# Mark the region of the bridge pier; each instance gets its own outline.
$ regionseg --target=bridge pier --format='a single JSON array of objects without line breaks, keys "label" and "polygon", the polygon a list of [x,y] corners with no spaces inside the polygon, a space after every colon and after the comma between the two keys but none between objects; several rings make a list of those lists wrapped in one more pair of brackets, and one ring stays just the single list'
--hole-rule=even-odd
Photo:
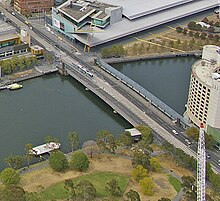
[{"label": "bridge pier", "polygon": [[62,62],[61,66],[58,66],[58,72],[62,75],[67,76],[68,75],[67,71],[65,67],[65,64]]}]

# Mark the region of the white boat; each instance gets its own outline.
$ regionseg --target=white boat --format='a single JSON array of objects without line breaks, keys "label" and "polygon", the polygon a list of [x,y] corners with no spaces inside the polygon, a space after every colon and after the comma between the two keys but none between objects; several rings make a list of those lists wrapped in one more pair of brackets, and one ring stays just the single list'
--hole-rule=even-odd
[{"label": "white boat", "polygon": [[23,86],[19,84],[15,83],[13,84],[11,84],[7,86],[7,89],[12,90],[14,90],[22,88]]},{"label": "white boat", "polygon": [[49,143],[45,143],[47,144],[40,145],[36,147],[33,147],[30,151],[29,149],[29,153],[30,155],[34,155],[36,156],[41,155],[46,153],[50,153],[52,151],[59,149],[61,145],[60,143],[51,142]]}]

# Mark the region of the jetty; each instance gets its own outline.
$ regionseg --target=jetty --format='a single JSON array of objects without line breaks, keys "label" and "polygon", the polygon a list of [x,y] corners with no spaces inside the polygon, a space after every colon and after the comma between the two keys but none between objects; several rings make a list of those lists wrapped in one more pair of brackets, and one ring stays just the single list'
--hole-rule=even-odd
[{"label": "jetty", "polygon": [[33,155],[38,156],[46,153],[50,153],[52,151],[59,149],[61,145],[60,143],[51,142],[49,143],[43,144],[32,148],[29,152],[30,155]]}]

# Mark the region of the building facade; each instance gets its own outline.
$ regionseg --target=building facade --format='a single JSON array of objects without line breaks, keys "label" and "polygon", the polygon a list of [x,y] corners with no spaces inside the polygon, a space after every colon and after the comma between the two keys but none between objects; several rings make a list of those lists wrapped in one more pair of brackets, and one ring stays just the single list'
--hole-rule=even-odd
[{"label": "building facade", "polygon": [[220,98],[220,47],[212,45],[207,45],[203,47],[202,59],[195,62],[192,66],[192,70],[189,90],[188,99],[186,107],[185,117],[193,124],[199,127],[202,122],[205,126],[205,131],[210,134],[214,137],[216,141],[220,142]]},{"label": "building facade", "polygon": [[54,5],[54,0],[45,0],[41,1],[37,0],[14,0],[14,8],[18,13],[23,14],[28,14],[38,12],[49,11],[51,10],[53,5]]}]

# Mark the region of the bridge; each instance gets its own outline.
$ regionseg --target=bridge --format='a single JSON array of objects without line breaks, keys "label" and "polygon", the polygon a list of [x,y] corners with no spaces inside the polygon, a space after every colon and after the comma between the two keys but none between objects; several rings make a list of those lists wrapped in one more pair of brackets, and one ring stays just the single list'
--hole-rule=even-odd
[{"label": "bridge", "polygon": [[[141,105],[137,99],[133,102],[129,99],[136,99],[133,97],[126,97],[127,91],[126,91],[118,86],[113,86],[116,84],[112,83],[110,79],[104,78],[92,67],[88,68],[88,66],[83,66],[84,68],[93,73],[93,78],[84,73],[78,66],[78,62],[74,61],[68,56],[62,59],[62,64],[63,64],[61,69],[62,73],[67,74],[71,76],[85,86],[86,89],[89,90],[95,94],[111,107],[113,111],[115,111],[119,114],[133,126],[142,125],[148,125],[158,134],[164,139],[178,148],[182,149],[186,153],[191,156],[196,157],[196,152],[190,149],[182,142],[174,136],[167,130],[163,127],[156,121],[153,118],[153,114],[150,110],[146,112],[143,108],[147,108],[145,104]],[[140,98],[143,98],[143,95],[139,95]],[[121,83],[124,83],[120,80],[117,80]],[[138,107],[135,103],[139,103]],[[125,88],[129,88],[126,85]]]},{"label": "bridge", "polygon": [[141,96],[143,97],[158,109],[161,111],[173,120],[175,120],[180,123],[185,127],[189,127],[190,126],[189,124],[183,117],[162,101],[147,90],[137,83],[125,75],[121,73],[117,70],[100,59],[96,59],[95,61],[97,65],[98,65],[104,70],[109,73],[117,79],[124,83],[125,85],[129,87],[135,91]]}]

